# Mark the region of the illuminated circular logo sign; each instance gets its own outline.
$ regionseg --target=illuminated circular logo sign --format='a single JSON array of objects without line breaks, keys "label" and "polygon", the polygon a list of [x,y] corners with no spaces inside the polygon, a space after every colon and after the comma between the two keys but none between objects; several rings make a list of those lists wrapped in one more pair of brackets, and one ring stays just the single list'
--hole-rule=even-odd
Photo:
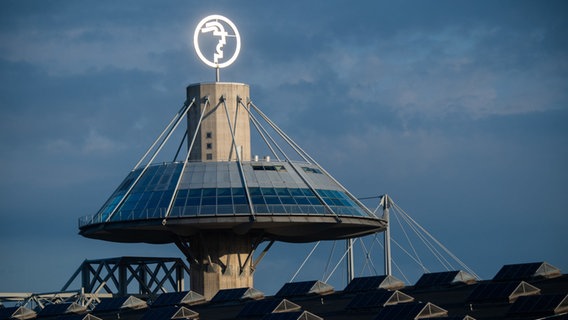
[{"label": "illuminated circular logo sign", "polygon": [[[219,15],[210,15],[200,21],[195,30],[194,35],[194,46],[197,54],[202,61],[207,65],[214,68],[223,68],[228,66],[236,60],[240,50],[241,42],[239,33],[236,27],[230,20],[223,16]],[[228,55],[227,52],[232,53],[232,55]]]}]

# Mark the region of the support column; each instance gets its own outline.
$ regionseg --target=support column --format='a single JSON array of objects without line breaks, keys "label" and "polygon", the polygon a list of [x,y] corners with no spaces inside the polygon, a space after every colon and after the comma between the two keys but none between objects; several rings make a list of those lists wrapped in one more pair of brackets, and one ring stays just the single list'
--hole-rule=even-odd
[{"label": "support column", "polygon": [[254,244],[253,240],[247,236],[239,236],[228,233],[204,233],[189,240],[191,255],[187,257],[190,264],[190,289],[202,295],[209,301],[220,289],[226,289],[248,287],[253,287],[252,259],[247,259],[249,255],[253,255]]},{"label": "support column", "polygon": [[382,219],[383,219],[387,222],[387,226],[384,235],[384,246],[385,252],[384,251],[385,258],[384,256],[385,268],[385,275],[389,276],[392,275],[391,262],[392,258],[391,257],[390,232],[389,210],[390,206],[390,201],[389,196],[385,194],[381,200],[383,208],[383,215]]},{"label": "support column", "polygon": [[[251,157],[250,140],[250,120],[248,112],[240,105],[239,100],[246,104],[250,95],[250,90],[248,85],[240,83],[229,83],[218,82],[214,83],[203,83],[187,86],[187,97],[190,101],[194,97],[197,104],[188,111],[188,147],[197,130],[197,136],[189,157],[190,161],[237,161],[237,151],[242,161],[250,161]],[[204,108],[207,108],[200,127],[198,127],[198,121]],[[234,146],[231,131],[233,132],[235,139]]]}]

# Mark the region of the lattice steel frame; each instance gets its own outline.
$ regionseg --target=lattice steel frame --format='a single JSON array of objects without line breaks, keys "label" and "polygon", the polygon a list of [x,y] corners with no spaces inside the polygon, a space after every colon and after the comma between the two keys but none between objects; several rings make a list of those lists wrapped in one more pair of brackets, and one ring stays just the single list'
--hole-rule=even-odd
[{"label": "lattice steel frame", "polygon": [[[97,293],[102,290],[107,293],[119,296],[125,296],[129,294],[148,295],[155,295],[168,292],[166,288],[168,285],[173,291],[180,292],[185,290],[185,286],[184,281],[185,275],[189,275],[189,269],[182,259],[178,258],[136,257],[121,257],[115,258],[92,260],[85,260],[61,290],[64,291],[80,276],[81,282],[81,286],[86,293]],[[130,285],[137,285],[139,292],[129,292]]]}]

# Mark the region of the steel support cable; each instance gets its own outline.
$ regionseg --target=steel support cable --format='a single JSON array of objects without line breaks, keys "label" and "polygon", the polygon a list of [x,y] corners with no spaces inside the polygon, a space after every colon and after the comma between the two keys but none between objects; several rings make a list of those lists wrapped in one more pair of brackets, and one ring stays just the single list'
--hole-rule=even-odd
[{"label": "steel support cable", "polygon": [[366,210],[368,214],[377,218],[371,211],[354,196],[338,181],[332,176],[320,165],[306,152],[296,143],[272,121],[255,105],[251,101],[251,104],[255,109],[263,118],[280,136],[288,142],[288,143],[297,153],[306,162],[315,164],[319,169],[333,181],[342,188],[345,193],[364,210]]},{"label": "steel support cable", "polygon": [[[259,114],[272,128],[282,138],[307,162],[310,163],[302,154],[302,152],[307,155],[295,142],[291,139],[273,122],[257,107],[251,102],[250,103],[251,105]],[[311,182],[307,179],[304,176],[300,171],[294,164],[294,163],[291,159],[287,157],[285,153],[279,148],[279,149],[284,155],[290,164],[290,165],[298,175],[302,179],[326,209],[334,215],[336,220],[340,223],[341,219],[339,215],[328,205],[320,195],[313,186]],[[320,166],[316,164],[320,169],[324,172],[333,180],[335,180]],[[348,194],[348,191],[343,188]],[[301,150],[301,152],[297,150]]]},{"label": "steel support cable", "polygon": [[[341,219],[337,213],[335,213],[333,209],[328,205],[318,193],[309,180],[305,178],[299,169],[295,166],[293,162],[280,147],[268,133],[264,127],[259,123],[260,126],[276,146],[283,155],[293,169],[307,186],[308,186],[315,196],[326,209],[334,215],[337,222],[341,222]],[[269,122],[270,121],[252,102],[250,103],[266,122],[275,130],[274,125]],[[252,119],[256,118],[250,113]],[[278,130],[276,134],[279,134]],[[287,142],[290,144],[290,142],[285,140]],[[279,135],[283,138],[281,134]],[[271,149],[273,152],[275,151]]]},{"label": "steel support cable", "polygon": [[[170,215],[174,205],[179,189],[183,176],[183,174],[187,166],[191,152],[194,146],[195,141],[196,141],[199,130],[195,130],[195,132],[192,137],[192,139],[183,163],[181,172],[176,182],[175,188],[167,208],[166,213],[162,222],[163,225],[166,225],[167,219]],[[207,98],[203,109],[200,115],[196,128],[200,128],[202,121],[207,110],[207,108],[210,103],[209,99]],[[190,106],[193,105],[193,100]],[[189,113],[189,107],[187,111]]]},{"label": "steel support cable", "polygon": [[[392,261],[395,267],[405,280],[407,283],[411,283],[410,282],[402,270],[398,265],[394,259]],[[384,248],[383,244],[381,243],[380,242],[376,236],[374,239],[374,240],[377,244],[378,243],[381,248]],[[406,250],[399,245],[399,248],[408,254],[410,258],[413,259],[413,258],[410,254],[406,252]],[[399,244],[393,239],[392,239],[395,244]]]},{"label": "steel support cable", "polygon": [[229,128],[231,134],[233,147],[236,151],[237,160],[237,164],[239,172],[243,186],[248,202],[251,213],[252,220],[256,220],[254,207],[250,193],[248,189],[248,185],[242,164],[241,156],[237,149],[234,132],[231,126],[230,118],[227,106],[226,107],[225,99],[221,99],[224,107],[228,122]]},{"label": "steel support cable", "polygon": [[431,237],[434,242],[438,245],[453,259],[462,267],[469,273],[475,277],[475,278],[480,279],[480,277],[470,268],[462,261],[450,251],[439,241],[435,238],[426,230],[422,227],[416,222],[401,208],[395,203],[393,202],[394,205],[412,221],[417,224],[418,227],[430,237]]},{"label": "steel support cable", "polygon": [[322,277],[323,278],[327,272],[330,264],[331,263],[331,259],[334,253],[336,245],[337,240],[334,240],[333,243],[332,250],[331,248],[330,253],[323,272]]},{"label": "steel support cable", "polygon": [[[234,129],[234,133],[236,136],[237,128],[237,124],[239,107],[239,103],[241,99],[241,98],[237,96],[236,106],[235,111],[235,115],[233,127]],[[229,154],[228,161],[231,161],[232,156],[233,148],[231,148]],[[235,152],[239,153],[239,151],[235,146]],[[229,120],[229,128],[231,128],[230,119]],[[227,116],[229,119],[229,115],[227,111]]]},{"label": "steel support cable", "polygon": [[[418,238],[418,239],[422,241],[425,246],[444,268],[448,271],[452,268],[451,265],[445,258],[427,238],[410,220],[407,220],[405,215],[401,214],[401,217],[405,220],[408,225],[414,232]],[[395,212],[397,207],[394,207]]]},{"label": "steel support cable", "polygon": [[370,273],[374,273],[376,275],[378,274],[370,255],[370,250],[367,250],[363,240],[361,240],[360,243],[361,246],[363,251],[365,254],[365,263],[362,268],[360,274],[360,276],[362,276],[364,272],[365,267],[368,265],[369,265],[369,269]]},{"label": "steel support cable", "polygon": [[248,107],[243,104],[242,105],[242,101],[241,104],[247,111],[254,126],[259,134],[278,161],[281,161],[280,158],[276,152],[273,148],[271,144],[266,137],[267,136],[278,149],[286,157],[279,145],[276,142],[268,133],[268,131],[264,128],[260,122]]},{"label": "steel support cable", "polygon": [[270,119],[251,101],[250,103],[251,105],[256,111],[272,128],[278,135],[287,142],[289,146],[293,148],[296,153],[306,162],[310,163],[309,159],[308,161],[309,155],[307,159],[306,157],[307,153],[306,153],[284,132]]},{"label": "steel support cable", "polygon": [[336,270],[340,264],[345,258],[349,251],[350,250],[352,250],[353,246],[359,239],[360,238],[355,238],[348,247],[334,268],[325,280],[323,280],[324,283],[328,283],[327,282],[331,277]]},{"label": "steel support cable", "polygon": [[[142,177],[145,173],[153,161],[160,152],[164,145],[168,141],[172,134],[180,123],[181,119],[186,115],[190,107],[194,104],[195,97],[188,106],[184,105],[183,109],[182,107],[183,112],[177,114],[177,118],[173,126],[167,125],[172,128],[170,128],[167,134],[157,148],[154,153],[141,172],[134,181],[131,185],[118,203],[113,210],[105,220],[105,222],[108,222],[124,202],[138,182]],[[147,157],[145,155],[143,158]]]},{"label": "steel support cable", "polygon": [[[150,152],[160,140],[170,127],[176,120],[178,117],[185,113],[184,109],[189,107],[190,106],[186,103],[189,101],[185,101],[184,104],[168,124],[166,127],[157,138],[154,142],[148,149],[146,152],[132,170],[136,170]],[[190,103],[190,105],[193,104],[195,99],[193,99]]]},{"label": "steel support cable", "polygon": [[394,215],[400,227],[404,234],[407,241],[411,247],[414,254],[417,259],[424,270],[424,264],[422,261],[410,239],[406,230],[402,224],[398,215],[396,211],[397,210],[393,210]]},{"label": "steel support cable", "polygon": [[[409,216],[401,213],[401,215],[413,229],[426,246],[436,258],[444,268],[448,271],[455,269],[452,265],[440,251],[436,247],[428,238],[433,239],[431,235],[423,231],[421,232],[416,228],[422,227],[418,223],[413,220],[412,221],[408,220]],[[421,228],[424,230],[426,229]]]},{"label": "steel support cable", "polygon": [[[270,139],[274,145],[284,157],[286,160],[290,162],[290,159],[279,145],[272,137],[260,122],[257,118],[247,106],[246,108],[249,113],[255,127],[273,154],[277,159],[279,161],[281,161],[280,157],[279,157],[277,152],[273,149],[271,144],[267,141],[266,136]],[[252,105],[252,101],[250,104]],[[257,110],[258,113],[258,109],[254,109]]]},{"label": "steel support cable", "polygon": [[177,150],[175,154],[172,162],[176,162],[178,156],[180,152],[182,147],[183,147],[185,140],[188,134],[188,130],[186,128],[186,130],[181,141]]},{"label": "steel support cable", "polygon": [[307,261],[311,256],[315,250],[319,245],[321,241],[318,241],[314,246],[310,252],[306,257],[296,272],[292,277],[289,282],[293,282],[296,277],[303,267]]}]

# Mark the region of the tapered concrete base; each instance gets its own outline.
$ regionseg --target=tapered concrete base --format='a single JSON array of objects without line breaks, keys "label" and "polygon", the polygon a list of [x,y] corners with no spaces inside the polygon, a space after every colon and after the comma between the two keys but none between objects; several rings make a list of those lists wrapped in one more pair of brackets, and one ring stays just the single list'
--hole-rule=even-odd
[{"label": "tapered concrete base", "polygon": [[189,240],[189,245],[182,249],[187,256],[190,263],[190,289],[201,294],[209,301],[219,290],[246,287],[253,287],[252,260],[253,246],[253,242],[251,238],[247,236],[238,236],[233,234],[213,232],[212,234],[203,233]]}]

